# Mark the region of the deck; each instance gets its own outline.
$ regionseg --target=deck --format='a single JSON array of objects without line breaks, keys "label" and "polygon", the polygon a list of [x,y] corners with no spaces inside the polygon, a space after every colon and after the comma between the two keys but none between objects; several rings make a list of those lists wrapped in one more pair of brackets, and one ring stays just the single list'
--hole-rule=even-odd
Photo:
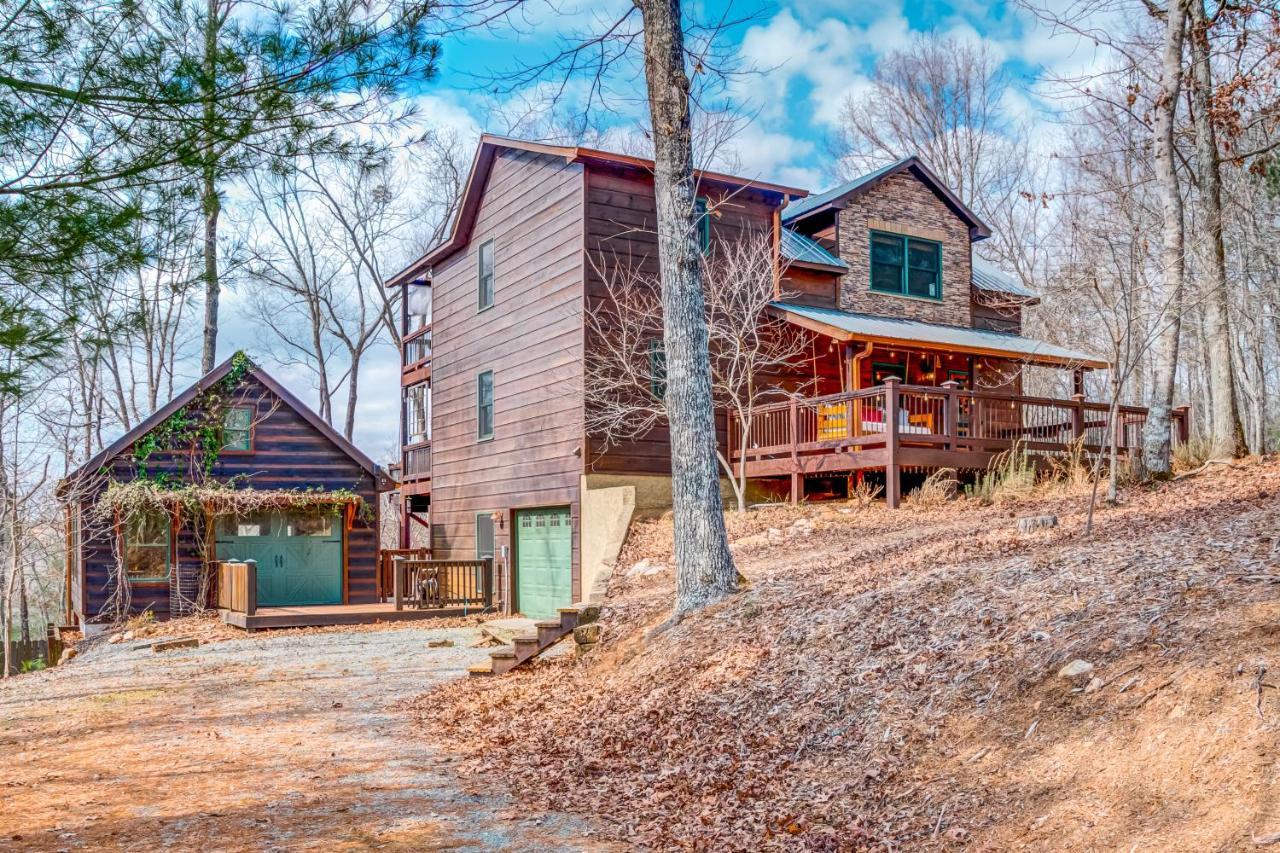
[{"label": "deck", "polygon": [[220,609],[220,614],[224,623],[250,631],[259,629],[373,624],[380,622],[409,622],[464,615],[481,612],[477,607],[468,609],[459,607],[432,609],[405,608],[397,610],[393,602],[365,604],[268,607],[259,608],[251,615],[239,611]]},{"label": "deck", "polygon": [[[905,386],[892,378],[878,387],[814,398],[795,397],[786,402],[757,408],[746,426],[738,418],[730,419],[730,460],[750,478],[790,476],[793,500],[800,493],[799,481],[804,475],[882,469],[886,472],[886,501],[895,507],[899,499],[898,473],[904,469],[985,469],[998,454],[1016,447],[1032,456],[1051,456],[1080,450],[1087,454],[1101,454],[1114,447],[1121,457],[1140,449],[1148,411],[1143,407],[1119,406],[1113,415],[1109,404],[1085,401],[1081,395],[1066,400],[961,389],[951,382],[940,386]],[[1188,438],[1188,412],[1186,407],[1173,410],[1171,426],[1174,442]]]}]

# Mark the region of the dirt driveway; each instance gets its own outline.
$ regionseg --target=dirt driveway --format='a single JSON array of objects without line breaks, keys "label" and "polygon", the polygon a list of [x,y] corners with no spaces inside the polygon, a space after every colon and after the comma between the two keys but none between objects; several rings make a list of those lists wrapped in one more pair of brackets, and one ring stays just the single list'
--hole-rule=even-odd
[{"label": "dirt driveway", "polygon": [[[0,684],[0,848],[37,850],[198,848],[204,850],[324,849],[329,850],[596,850],[590,829],[578,820],[519,811],[499,794],[463,791],[450,774],[450,755],[420,741],[390,705],[422,692],[432,681],[465,676],[465,668],[487,653],[467,646],[478,636],[474,628],[424,630],[419,628],[275,636],[263,634],[160,654],[128,644],[100,645],[63,667]],[[452,639],[453,648],[427,648],[428,639]]]}]

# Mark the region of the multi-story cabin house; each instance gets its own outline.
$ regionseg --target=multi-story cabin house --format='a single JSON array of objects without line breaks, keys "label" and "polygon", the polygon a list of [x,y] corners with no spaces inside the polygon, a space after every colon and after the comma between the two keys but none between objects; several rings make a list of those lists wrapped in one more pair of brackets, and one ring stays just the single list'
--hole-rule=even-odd
[{"label": "multi-story cabin house", "polygon": [[[554,146],[486,136],[479,146],[452,231],[444,241],[392,279],[404,288],[403,545],[428,534],[435,558],[495,558],[506,608],[541,617],[590,594],[609,566],[633,512],[669,501],[668,448],[661,428],[643,440],[605,448],[584,432],[583,356],[592,345],[586,317],[611,262],[654,273],[657,262],[652,163],[588,148]],[[1105,405],[1083,402],[1081,371],[1107,366],[1098,357],[1021,336],[1021,310],[1036,297],[975,260],[971,247],[991,230],[917,158],[911,157],[821,194],[707,171],[698,175],[703,240],[710,246],[751,233],[771,235],[781,273],[775,311],[812,338],[811,355],[795,368],[801,394],[757,411],[749,435],[726,414],[722,433],[730,459],[756,481],[803,497],[809,484],[829,488],[842,478],[875,477],[896,506],[904,473],[943,467],[978,469],[1016,441],[1033,450],[1052,451],[1078,440],[1098,449],[1114,435],[1123,447],[1137,445],[1145,411],[1125,408],[1118,423],[1109,424]],[[1067,401],[1022,396],[1021,372],[1027,364],[1073,371],[1077,395]]]}]

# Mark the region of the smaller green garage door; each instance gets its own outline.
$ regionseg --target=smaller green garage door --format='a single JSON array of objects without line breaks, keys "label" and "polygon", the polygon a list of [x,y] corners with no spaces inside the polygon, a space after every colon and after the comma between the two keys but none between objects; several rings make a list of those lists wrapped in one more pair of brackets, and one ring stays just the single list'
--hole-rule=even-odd
[{"label": "smaller green garage door", "polygon": [[342,604],[342,529],[337,515],[308,516],[289,514],[260,514],[241,518],[224,518],[219,520],[216,550],[218,558],[224,560],[257,560],[257,602],[260,607],[273,606]]},{"label": "smaller green garage door", "polygon": [[572,605],[571,566],[572,534],[569,509],[565,507],[517,511],[515,516],[516,534],[516,608],[527,617],[538,619],[553,619],[558,617],[558,608]]}]

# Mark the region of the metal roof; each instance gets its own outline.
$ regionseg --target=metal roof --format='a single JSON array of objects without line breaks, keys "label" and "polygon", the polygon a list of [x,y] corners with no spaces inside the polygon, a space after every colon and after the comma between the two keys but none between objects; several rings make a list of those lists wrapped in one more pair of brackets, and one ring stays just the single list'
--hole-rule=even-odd
[{"label": "metal roof", "polygon": [[1038,295],[1024,287],[996,268],[980,258],[976,254],[972,256],[972,284],[980,290],[991,292],[1009,294],[1028,299],[1039,299]]},{"label": "metal roof", "polygon": [[848,269],[848,265],[840,258],[832,254],[820,244],[814,240],[784,227],[780,229],[780,250],[783,257],[795,262],[816,264],[844,269]]},{"label": "metal roof", "polygon": [[790,221],[800,217],[872,182],[890,172],[905,165],[913,158],[907,157],[894,162],[874,171],[828,190],[799,200],[788,205],[782,212],[782,221]]},{"label": "metal roof", "polygon": [[1091,354],[1024,337],[1011,333],[933,324],[912,320],[841,311],[775,301],[772,306],[789,315],[839,331],[851,338],[908,343],[912,342],[939,347],[957,347],[982,353],[1054,364],[1088,367],[1106,367],[1108,363]]}]

